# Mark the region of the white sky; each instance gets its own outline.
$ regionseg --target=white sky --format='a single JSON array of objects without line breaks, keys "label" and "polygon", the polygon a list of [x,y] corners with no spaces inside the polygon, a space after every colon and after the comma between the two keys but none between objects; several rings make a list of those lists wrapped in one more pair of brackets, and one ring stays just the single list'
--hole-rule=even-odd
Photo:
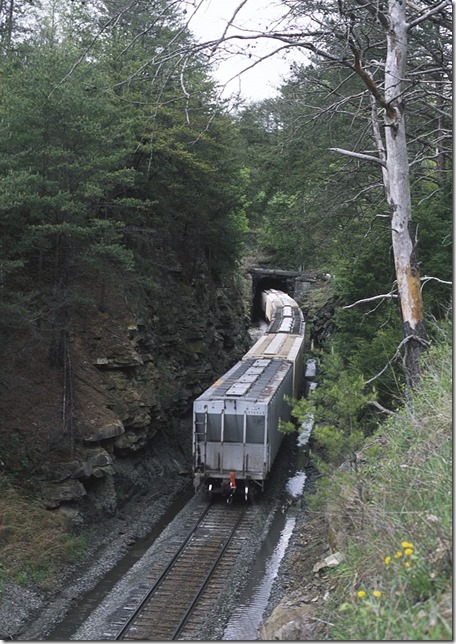
[{"label": "white sky", "polygon": [[[213,74],[217,82],[223,85],[228,82],[223,94],[224,98],[239,92],[246,101],[257,101],[276,95],[277,88],[288,75],[290,58],[286,59],[278,55],[261,62],[252,69],[244,73],[239,77],[229,82],[229,79],[254,62],[258,56],[263,56],[278,47],[277,43],[262,40],[254,42],[240,42],[237,47],[242,47],[244,54],[232,55],[228,60],[219,63]],[[199,9],[191,19],[189,26],[199,41],[213,40],[221,37],[228,21],[232,16],[237,7],[241,4],[241,0],[202,0]],[[245,30],[261,31],[267,25],[275,24],[283,14],[280,3],[273,0],[249,0],[237,15],[227,35],[241,33],[235,27]],[[247,56],[251,52],[251,59]]]}]

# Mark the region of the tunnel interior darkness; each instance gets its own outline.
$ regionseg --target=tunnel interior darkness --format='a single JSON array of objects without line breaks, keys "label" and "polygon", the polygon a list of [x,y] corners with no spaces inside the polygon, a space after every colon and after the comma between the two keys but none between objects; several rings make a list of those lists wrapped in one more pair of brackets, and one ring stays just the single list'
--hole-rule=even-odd
[{"label": "tunnel interior darkness", "polygon": [[257,323],[262,320],[264,320],[264,315],[261,306],[261,292],[268,289],[273,289],[280,290],[287,293],[293,298],[293,289],[289,279],[285,278],[271,277],[267,277],[255,277],[253,283],[253,297],[251,319],[253,323]]}]

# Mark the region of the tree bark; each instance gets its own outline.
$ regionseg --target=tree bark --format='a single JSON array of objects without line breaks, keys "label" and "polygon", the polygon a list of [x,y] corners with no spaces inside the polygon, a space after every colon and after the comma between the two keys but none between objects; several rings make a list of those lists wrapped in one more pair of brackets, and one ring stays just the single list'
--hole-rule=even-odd
[{"label": "tree bark", "polygon": [[406,133],[404,96],[406,71],[408,27],[404,0],[388,0],[387,52],[385,72],[385,99],[386,105],[384,117],[386,154],[386,166],[388,178],[387,195],[391,216],[392,243],[404,335],[406,339],[404,364],[408,386],[415,388],[420,379],[421,369],[419,358],[427,344],[423,313],[423,307],[419,271],[412,228],[412,214]]}]

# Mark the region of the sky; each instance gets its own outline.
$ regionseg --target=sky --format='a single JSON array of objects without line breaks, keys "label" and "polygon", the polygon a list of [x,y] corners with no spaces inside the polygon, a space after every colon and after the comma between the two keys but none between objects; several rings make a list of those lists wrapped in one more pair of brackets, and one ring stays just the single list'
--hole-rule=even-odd
[{"label": "sky", "polygon": [[[277,88],[287,76],[289,69],[289,61],[277,55],[262,62],[233,80],[230,79],[255,61],[258,56],[263,56],[278,46],[263,40],[254,45],[243,42],[244,55],[233,55],[226,61],[219,63],[213,75],[217,82],[223,85],[227,84],[222,96],[228,97],[239,92],[246,101],[258,101],[277,95]],[[216,39],[222,35],[227,23],[237,7],[241,4],[241,0],[203,0],[197,12],[192,16],[189,25],[198,40],[202,41]],[[279,20],[283,12],[280,8],[279,3],[272,0],[249,0],[236,16],[234,25],[244,30],[261,30],[265,26]],[[231,26],[228,35],[236,33],[236,29]],[[250,52],[252,57],[247,57]]]}]

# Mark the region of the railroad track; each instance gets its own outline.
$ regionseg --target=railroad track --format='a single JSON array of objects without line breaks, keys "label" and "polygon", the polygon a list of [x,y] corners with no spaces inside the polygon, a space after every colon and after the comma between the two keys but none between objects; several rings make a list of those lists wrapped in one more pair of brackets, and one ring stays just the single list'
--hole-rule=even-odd
[{"label": "railroad track", "polygon": [[207,506],[188,536],[172,555],[171,559],[159,574],[152,572],[150,586],[146,592],[143,584],[143,597],[137,605],[124,607],[129,615],[116,634],[115,640],[140,640],[167,641],[187,638],[197,635],[221,591],[226,587],[226,579],[238,556],[252,527],[253,517],[249,521],[248,505],[238,504],[215,503]]}]

